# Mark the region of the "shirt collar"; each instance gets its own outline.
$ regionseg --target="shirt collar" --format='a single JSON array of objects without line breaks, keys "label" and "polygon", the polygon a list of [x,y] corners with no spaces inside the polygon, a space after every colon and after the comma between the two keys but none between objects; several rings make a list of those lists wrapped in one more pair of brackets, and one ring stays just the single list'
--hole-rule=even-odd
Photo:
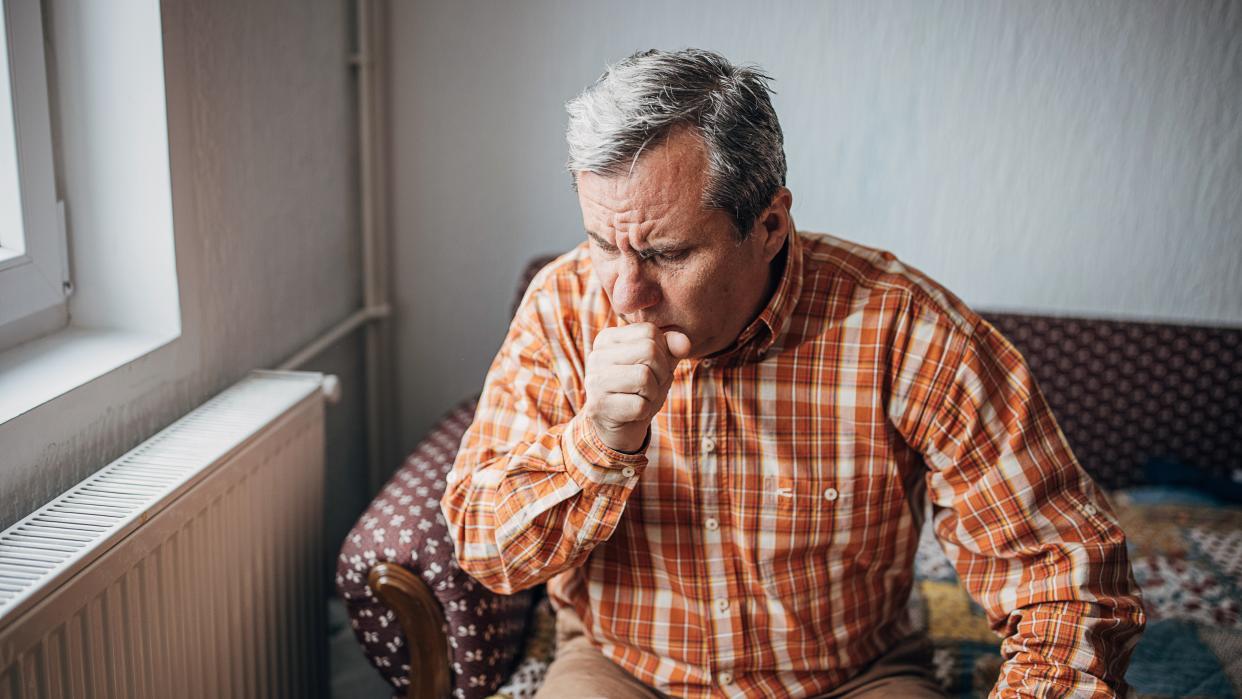
[{"label": "shirt collar", "polygon": [[784,264],[778,284],[764,309],[742,332],[734,345],[734,350],[726,354],[736,354],[744,361],[751,358],[760,359],[768,353],[776,342],[787,330],[799,297],[803,282],[803,253],[800,235],[791,227],[783,251],[777,256],[784,256]]}]

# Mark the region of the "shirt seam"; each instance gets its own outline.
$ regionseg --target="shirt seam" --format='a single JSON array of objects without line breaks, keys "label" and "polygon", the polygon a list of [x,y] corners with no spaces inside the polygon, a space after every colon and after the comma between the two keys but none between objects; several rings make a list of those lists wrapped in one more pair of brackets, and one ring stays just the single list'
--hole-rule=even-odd
[{"label": "shirt seam", "polygon": [[[919,445],[918,452],[925,452],[924,442],[932,427],[945,430],[942,420],[942,411],[939,407],[945,402],[949,389],[960,370],[968,348],[976,336],[977,321],[965,330],[944,314],[938,312],[933,316],[938,320],[946,320],[954,331],[947,344],[945,358],[938,362],[930,383],[931,387],[927,399],[921,402],[919,413],[914,422],[918,431],[911,437],[914,444]],[[921,309],[926,307],[917,306],[917,299],[912,298],[911,313],[917,313],[916,308]]]}]

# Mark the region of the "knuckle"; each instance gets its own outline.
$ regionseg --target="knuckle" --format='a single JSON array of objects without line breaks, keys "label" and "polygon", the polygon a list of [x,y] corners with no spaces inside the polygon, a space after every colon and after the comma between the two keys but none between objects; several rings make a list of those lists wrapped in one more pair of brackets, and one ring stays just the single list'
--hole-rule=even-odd
[{"label": "knuckle", "polygon": [[594,373],[598,373],[601,368],[603,359],[600,352],[596,351],[592,351],[587,357],[585,370],[586,378],[589,381]]},{"label": "knuckle", "polygon": [[608,342],[613,341],[623,332],[623,328],[615,327],[607,327],[600,330],[596,335],[593,341],[593,347],[597,347]]}]

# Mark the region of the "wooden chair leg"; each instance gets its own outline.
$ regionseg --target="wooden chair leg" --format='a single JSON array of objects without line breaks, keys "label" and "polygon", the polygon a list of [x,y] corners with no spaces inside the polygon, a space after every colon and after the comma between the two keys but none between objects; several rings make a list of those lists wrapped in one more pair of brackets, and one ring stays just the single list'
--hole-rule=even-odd
[{"label": "wooden chair leg", "polygon": [[372,568],[368,576],[368,583],[372,590],[396,615],[406,640],[409,654],[409,674],[408,699],[443,699],[450,694],[450,664],[446,637],[442,628],[444,621],[443,611],[428,586],[407,569],[393,563],[380,563]]}]

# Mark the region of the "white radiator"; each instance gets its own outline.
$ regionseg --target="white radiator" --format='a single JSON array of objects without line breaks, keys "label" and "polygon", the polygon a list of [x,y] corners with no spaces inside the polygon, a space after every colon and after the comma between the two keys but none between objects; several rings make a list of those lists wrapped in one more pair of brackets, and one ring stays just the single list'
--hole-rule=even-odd
[{"label": "white radiator", "polygon": [[0,535],[0,697],[305,697],[325,694],[326,674],[325,566],[322,551],[324,389],[336,380],[316,373],[256,371]]}]

